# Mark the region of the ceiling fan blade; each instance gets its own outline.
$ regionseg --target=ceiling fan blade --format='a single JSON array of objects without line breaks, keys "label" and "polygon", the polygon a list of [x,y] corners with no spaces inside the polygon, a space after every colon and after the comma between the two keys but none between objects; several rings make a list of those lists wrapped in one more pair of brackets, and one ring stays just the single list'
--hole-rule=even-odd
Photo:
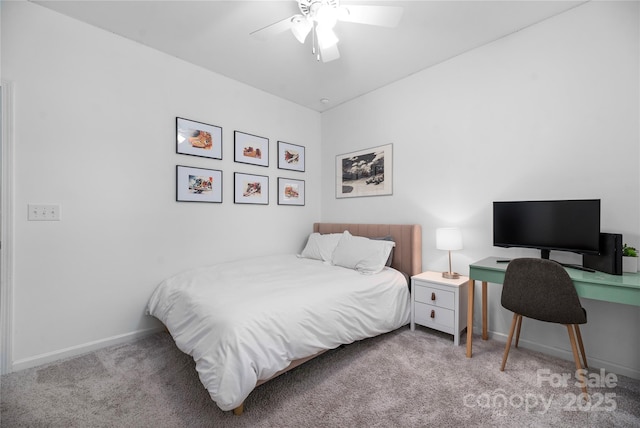
[{"label": "ceiling fan blade", "polygon": [[396,27],[401,19],[403,12],[403,7],[387,6],[348,5],[342,5],[338,15],[338,20],[348,22],[389,27]]},{"label": "ceiling fan blade", "polygon": [[337,59],[341,56],[338,49],[337,44],[333,45],[325,48],[319,48],[321,58],[324,63],[332,61]]},{"label": "ceiling fan blade", "polygon": [[260,29],[254,31],[250,33],[250,35],[262,40],[265,40],[274,35],[279,34],[286,31],[291,29],[293,24],[294,20],[303,15],[295,15],[282,20],[269,25]]}]

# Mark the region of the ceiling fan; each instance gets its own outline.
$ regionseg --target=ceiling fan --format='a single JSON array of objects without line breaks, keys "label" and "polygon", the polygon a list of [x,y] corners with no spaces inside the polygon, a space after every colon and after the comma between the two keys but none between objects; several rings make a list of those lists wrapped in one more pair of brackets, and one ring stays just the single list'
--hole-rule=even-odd
[{"label": "ceiling fan", "polygon": [[339,40],[333,30],[338,20],[340,21],[388,27],[397,27],[403,12],[403,7],[387,6],[355,5],[340,5],[340,0],[297,0],[300,13],[274,23],[255,31],[250,34],[258,38],[265,39],[272,35],[290,30],[299,42],[304,44],[310,33],[312,38],[312,52],[316,57],[318,61],[328,62],[340,58],[337,44]]}]

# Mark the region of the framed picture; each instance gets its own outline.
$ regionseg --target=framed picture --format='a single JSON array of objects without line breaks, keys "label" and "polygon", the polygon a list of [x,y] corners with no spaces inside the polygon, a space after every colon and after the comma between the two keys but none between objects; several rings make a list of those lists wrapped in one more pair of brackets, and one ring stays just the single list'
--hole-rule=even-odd
[{"label": "framed picture", "polygon": [[238,131],[234,131],[235,159],[234,157],[235,162],[244,163],[268,167],[269,165],[269,139],[245,133]]},{"label": "framed picture", "polygon": [[336,198],[343,198],[390,195],[392,194],[392,144],[381,146],[336,156]]},{"label": "framed picture", "polygon": [[305,181],[280,177],[278,177],[278,205],[292,205],[305,206]]},{"label": "framed picture", "polygon": [[222,203],[222,171],[218,170],[199,168],[177,165],[176,170],[176,201]]},{"label": "framed picture", "polygon": [[287,143],[282,141],[278,141],[278,167],[277,168],[305,172],[305,147]]},{"label": "framed picture", "polygon": [[222,159],[222,128],[217,126],[211,125],[176,117],[176,153],[218,159]]},{"label": "framed picture", "polygon": [[235,172],[234,175],[234,202],[240,204],[261,204],[268,205],[269,201],[269,177],[260,175],[248,174]]}]

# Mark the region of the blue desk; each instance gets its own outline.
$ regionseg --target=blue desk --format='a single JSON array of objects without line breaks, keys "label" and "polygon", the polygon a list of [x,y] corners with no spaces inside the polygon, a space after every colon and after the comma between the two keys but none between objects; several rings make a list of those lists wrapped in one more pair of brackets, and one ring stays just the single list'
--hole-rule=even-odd
[{"label": "blue desk", "polygon": [[[570,268],[565,268],[573,281],[579,296],[585,298],[616,303],[640,306],[640,275],[636,273],[625,273],[621,275],[614,275],[598,272],[592,273]],[[487,329],[487,283],[493,283],[502,284],[508,263],[496,263],[501,258],[489,257],[469,265],[469,278],[467,328],[467,347],[466,354],[469,359],[472,355],[472,342],[475,281],[482,281],[482,337],[484,341],[488,338]]]}]

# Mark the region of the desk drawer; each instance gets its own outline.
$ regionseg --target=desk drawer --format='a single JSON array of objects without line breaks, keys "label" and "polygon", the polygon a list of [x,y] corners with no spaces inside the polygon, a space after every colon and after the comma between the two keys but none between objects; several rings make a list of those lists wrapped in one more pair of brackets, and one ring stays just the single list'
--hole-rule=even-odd
[{"label": "desk drawer", "polygon": [[419,283],[414,284],[415,301],[418,302],[424,303],[442,308],[453,310],[455,309],[455,293],[423,285]]},{"label": "desk drawer", "polygon": [[415,302],[415,323],[452,334],[455,327],[455,312],[452,310],[446,309],[432,305]]}]

